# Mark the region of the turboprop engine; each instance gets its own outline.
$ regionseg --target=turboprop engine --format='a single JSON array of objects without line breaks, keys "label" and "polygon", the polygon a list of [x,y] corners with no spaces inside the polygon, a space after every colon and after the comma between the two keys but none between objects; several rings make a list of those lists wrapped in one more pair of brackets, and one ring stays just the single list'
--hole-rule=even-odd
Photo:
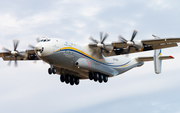
[{"label": "turboprop engine", "polygon": [[119,37],[118,37],[120,41],[121,41],[127,44],[126,54],[127,52],[127,55],[130,51],[130,50],[132,47],[136,49],[136,51],[141,50],[143,46],[143,43],[140,41],[134,41],[135,35],[136,37],[137,32],[135,29],[132,35],[131,40],[127,40],[121,36],[119,34]]},{"label": "turboprop engine", "polygon": [[17,58],[22,58],[22,59],[26,57],[27,57],[27,53],[25,51],[19,52],[17,49],[17,48],[19,44],[19,40],[13,40],[13,44],[14,46],[13,50],[10,50],[4,47],[1,49],[7,52],[8,54],[9,52],[10,58],[10,62],[9,60],[8,66],[12,65],[11,64],[11,62],[14,58],[15,63],[15,67],[19,66],[18,65],[17,60]]}]

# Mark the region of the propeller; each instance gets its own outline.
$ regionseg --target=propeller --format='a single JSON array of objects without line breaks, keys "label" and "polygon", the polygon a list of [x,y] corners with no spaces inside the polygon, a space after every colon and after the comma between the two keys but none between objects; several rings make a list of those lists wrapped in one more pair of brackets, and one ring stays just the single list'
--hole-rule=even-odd
[{"label": "propeller", "polygon": [[131,48],[133,47],[137,50],[138,50],[138,46],[137,48],[136,46],[133,40],[134,40],[134,39],[138,32],[135,30],[134,31],[132,35],[131,40],[129,40],[129,41],[124,38],[120,35],[118,36],[120,37],[118,37],[120,41],[124,42],[128,45],[126,50],[126,54],[128,54],[129,53]]},{"label": "propeller", "polygon": [[97,44],[97,48],[93,51],[92,56],[93,56],[98,52],[96,51],[100,50],[100,59],[104,58],[102,56],[102,52],[103,50],[107,51],[105,47],[106,45],[105,46],[104,42],[107,38],[109,35],[106,33],[103,38],[103,32],[100,32],[100,41],[97,40],[92,37],[89,38],[90,40]]},{"label": "propeller", "polygon": [[9,52],[10,56],[11,54],[10,60],[8,64],[8,66],[10,66],[13,58],[14,56],[15,60],[14,66],[17,67],[18,66],[17,59],[18,56],[22,56],[20,54],[20,52],[18,52],[17,48],[19,44],[19,40],[13,40],[13,44],[14,48],[12,51],[4,47],[3,46],[2,50]]},{"label": "propeller", "polygon": [[[36,47],[30,44],[27,46],[33,49]],[[36,39],[37,43],[41,42],[40,41],[40,38],[38,36]]]},{"label": "propeller", "polygon": [[[30,44],[29,43],[28,47],[33,49],[34,51],[35,47],[36,46],[34,46]],[[34,61],[35,65],[38,59],[37,55],[35,54],[35,55]],[[40,38],[38,36],[36,39],[37,43],[41,42],[40,41]]]}]

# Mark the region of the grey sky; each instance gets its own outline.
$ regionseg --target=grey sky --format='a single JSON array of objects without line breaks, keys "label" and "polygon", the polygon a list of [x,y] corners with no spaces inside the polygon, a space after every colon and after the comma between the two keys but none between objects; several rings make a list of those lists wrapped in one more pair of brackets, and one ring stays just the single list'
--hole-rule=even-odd
[{"label": "grey sky", "polygon": [[[0,73],[0,113],[10,113],[14,112],[23,113],[37,113],[41,112],[46,113],[56,113],[65,112],[69,113],[90,112],[88,113],[95,112],[97,113],[102,112],[106,113],[113,112],[117,112],[160,113],[180,113],[180,97],[180,79],[179,75],[180,51],[179,52],[180,47],[165,49],[163,51],[163,55],[173,55],[176,60],[166,61],[163,62],[163,67],[162,72],[159,76],[154,73],[154,67],[153,62],[145,63],[143,67],[137,68],[134,69],[117,77],[110,78],[108,84],[101,84],[86,80],[81,81],[79,86],[72,86],[60,83],[58,75],[49,76],[47,72],[48,67],[50,66],[40,61],[35,64],[32,62],[18,62],[19,66],[18,68],[14,68],[13,64],[8,68],[7,63],[0,59]],[[20,44],[17,50],[22,50],[27,49],[27,44],[36,44],[36,37],[40,37],[44,36],[49,37],[53,37],[67,39],[79,44],[82,43],[89,43],[88,38],[90,35],[99,40],[99,32],[102,31],[109,33],[109,36],[106,42],[117,41],[117,36],[120,34],[129,40],[134,29],[139,31],[136,38],[137,40],[146,39],[152,39],[152,33],[163,38],[168,37],[180,37],[180,25],[179,6],[180,2],[177,0],[149,0],[151,1],[137,0],[132,1],[130,0],[115,0],[111,1],[107,0],[50,0],[52,1],[46,0],[15,0],[0,0],[0,47],[4,46],[10,49],[13,49],[12,40],[15,39],[20,39]],[[144,56],[153,55],[153,51],[149,52],[129,55],[129,57],[138,56]]]}]

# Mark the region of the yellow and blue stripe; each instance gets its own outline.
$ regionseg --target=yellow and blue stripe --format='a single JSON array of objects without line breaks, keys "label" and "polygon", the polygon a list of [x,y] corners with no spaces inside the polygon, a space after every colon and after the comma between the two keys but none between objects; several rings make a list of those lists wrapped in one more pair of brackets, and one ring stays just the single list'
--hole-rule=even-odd
[{"label": "yellow and blue stripe", "polygon": [[59,49],[54,52],[57,53],[55,52],[68,51],[72,51],[84,56],[85,57],[94,61],[98,63],[113,67],[125,67],[129,65],[130,61],[127,62],[127,63],[120,65],[110,65],[114,63],[101,62],[103,61],[98,60],[95,58],[80,50],[72,47],[65,47],[60,49]]},{"label": "yellow and blue stripe", "polygon": [[161,48],[160,51],[158,55],[159,58],[162,54]]}]

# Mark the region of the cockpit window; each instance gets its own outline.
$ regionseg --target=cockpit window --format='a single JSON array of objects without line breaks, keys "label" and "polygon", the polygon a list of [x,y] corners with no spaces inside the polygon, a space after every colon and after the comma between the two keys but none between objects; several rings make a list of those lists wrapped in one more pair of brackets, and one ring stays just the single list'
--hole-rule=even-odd
[{"label": "cockpit window", "polygon": [[51,39],[46,39],[48,38],[44,39],[44,38],[39,41],[41,42],[49,42],[50,40]]}]

